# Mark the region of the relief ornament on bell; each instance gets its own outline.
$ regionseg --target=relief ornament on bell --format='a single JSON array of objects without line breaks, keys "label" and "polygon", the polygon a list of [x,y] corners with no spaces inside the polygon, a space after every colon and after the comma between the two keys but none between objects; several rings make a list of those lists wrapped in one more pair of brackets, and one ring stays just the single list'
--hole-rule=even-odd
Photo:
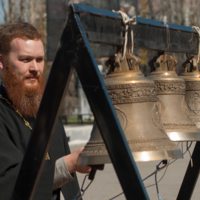
[{"label": "relief ornament on bell", "polygon": [[[200,60],[196,57],[198,56],[194,56],[189,58],[181,65],[185,68],[185,72],[182,74],[181,79],[182,77],[185,81],[186,85],[186,92],[185,96],[187,104],[189,108],[188,110],[188,114],[190,118],[196,125],[199,130],[200,128],[200,74],[198,65],[199,61]],[[187,64],[190,63],[190,70],[187,70],[187,68],[186,64]]]},{"label": "relief ornament on bell", "polygon": [[[135,161],[146,161],[181,158],[182,156],[178,147],[167,136],[159,115],[156,92],[156,87],[153,81],[144,77],[139,68],[140,58],[127,52],[125,57],[122,61],[122,54],[119,52],[115,58],[114,63],[107,61],[110,67],[109,73],[104,80],[109,95],[126,138]],[[80,155],[78,163],[80,165],[97,165],[111,162],[105,145],[101,136],[100,132],[96,123],[94,124],[90,139],[86,145],[84,150]]]},{"label": "relief ornament on bell", "polygon": [[[178,77],[175,71],[175,66],[177,65],[177,61],[171,56],[166,54],[164,55],[160,55],[156,60],[155,71],[151,72],[148,78],[154,81],[156,85],[157,91],[157,95],[159,111],[160,116],[165,129],[167,134],[172,141],[195,141],[200,140],[200,133],[198,129],[194,123],[189,117],[189,111],[186,101],[185,97],[185,93],[186,87],[184,79],[182,77]],[[167,62],[172,62],[168,70]]]}]

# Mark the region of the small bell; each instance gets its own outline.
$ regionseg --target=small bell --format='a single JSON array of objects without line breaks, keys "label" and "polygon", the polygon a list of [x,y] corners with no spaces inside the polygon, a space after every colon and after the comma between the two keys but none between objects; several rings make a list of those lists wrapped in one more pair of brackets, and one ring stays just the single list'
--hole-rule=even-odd
[{"label": "small bell", "polygon": [[[141,59],[130,53],[126,53],[125,59],[121,61],[122,55],[118,52],[115,62],[115,67],[111,67],[110,73],[104,80],[106,86],[110,97],[114,106],[116,113],[128,143],[135,161],[146,161],[181,158],[182,156],[178,147],[167,137],[158,112],[158,107],[156,95],[156,88],[154,82],[144,77],[144,76],[139,69],[140,60]],[[78,164],[81,165],[97,165],[111,162],[106,148],[96,123],[94,124],[90,139],[82,153],[80,154]]]},{"label": "small bell", "polygon": [[[160,116],[167,134],[172,141],[195,141],[200,140],[200,133],[196,126],[190,119],[188,115],[188,108],[187,104],[185,100],[185,82],[183,78],[178,77],[175,71],[175,67],[177,62],[172,56],[168,55],[162,55],[157,58],[156,63],[156,71],[152,72],[148,78],[154,81],[156,85],[157,89],[157,95],[159,111]],[[168,71],[167,61],[171,61],[171,65]]]}]

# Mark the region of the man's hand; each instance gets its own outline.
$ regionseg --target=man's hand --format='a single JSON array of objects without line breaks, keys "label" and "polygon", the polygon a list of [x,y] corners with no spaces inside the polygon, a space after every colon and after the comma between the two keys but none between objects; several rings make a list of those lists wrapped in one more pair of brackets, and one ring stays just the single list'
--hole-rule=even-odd
[{"label": "man's hand", "polygon": [[75,171],[80,173],[89,174],[91,170],[91,167],[87,166],[88,165],[83,165],[79,166],[76,164],[80,153],[83,151],[84,147],[81,147],[70,154],[66,156],[65,157],[65,161],[69,171],[71,173],[75,172]]}]

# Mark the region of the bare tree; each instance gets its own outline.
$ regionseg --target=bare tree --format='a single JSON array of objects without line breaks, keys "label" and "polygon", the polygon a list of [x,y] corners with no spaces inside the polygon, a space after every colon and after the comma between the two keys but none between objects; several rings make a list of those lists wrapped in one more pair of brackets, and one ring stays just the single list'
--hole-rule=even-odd
[{"label": "bare tree", "polygon": [[190,16],[189,18],[190,22],[190,25],[193,26],[199,26],[200,24],[199,19],[200,15],[199,14],[199,10],[200,2],[197,0],[191,0],[190,3],[190,14],[189,12]]},{"label": "bare tree", "polygon": [[14,22],[15,21],[14,8],[14,0],[9,0],[9,22]]},{"label": "bare tree", "polygon": [[148,0],[149,11],[150,17],[151,19],[155,20],[155,11],[153,7],[153,3],[152,0]]},{"label": "bare tree", "polygon": [[19,21],[26,21],[27,16],[26,1],[27,0],[2,0],[2,8],[4,12],[5,22],[6,23],[14,22]]},{"label": "bare tree", "polygon": [[38,6],[38,3],[40,3],[39,0],[29,0],[29,23],[30,23],[35,25],[38,17],[39,17],[38,14],[38,8],[41,6]]},{"label": "bare tree", "polygon": [[27,1],[25,0],[21,0],[20,7],[20,12],[21,10],[20,14],[21,13],[20,17],[20,21],[24,21],[24,22],[28,20],[27,15],[28,14],[27,11]]},{"label": "bare tree", "polygon": [[10,0],[8,1],[9,3],[9,8],[10,18],[10,22],[13,22],[20,21],[20,13],[21,15],[20,10],[20,0]]}]

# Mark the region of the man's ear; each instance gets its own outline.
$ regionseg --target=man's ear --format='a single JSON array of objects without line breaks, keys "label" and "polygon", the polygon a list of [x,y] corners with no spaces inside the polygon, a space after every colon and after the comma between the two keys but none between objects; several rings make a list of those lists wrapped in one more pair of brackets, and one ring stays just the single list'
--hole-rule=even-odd
[{"label": "man's ear", "polygon": [[4,70],[5,63],[4,58],[2,54],[0,54],[0,69],[3,70]]}]

